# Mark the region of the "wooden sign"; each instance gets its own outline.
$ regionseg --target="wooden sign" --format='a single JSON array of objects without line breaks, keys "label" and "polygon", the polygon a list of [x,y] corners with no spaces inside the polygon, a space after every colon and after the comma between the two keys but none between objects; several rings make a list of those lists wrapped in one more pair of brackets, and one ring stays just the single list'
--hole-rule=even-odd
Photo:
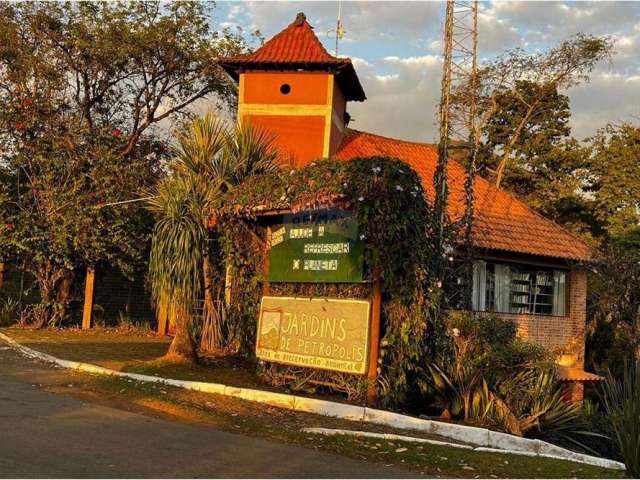
[{"label": "wooden sign", "polygon": [[362,374],[366,372],[368,355],[370,302],[362,300],[315,298],[299,297],[278,297],[264,296],[261,303],[256,346],[257,357],[271,362],[344,372]]},{"label": "wooden sign", "polygon": [[359,238],[357,221],[352,212],[339,209],[327,209],[317,211],[286,215],[282,216],[282,221],[269,228],[269,263],[268,282],[338,282],[355,283],[363,281],[364,242]]}]

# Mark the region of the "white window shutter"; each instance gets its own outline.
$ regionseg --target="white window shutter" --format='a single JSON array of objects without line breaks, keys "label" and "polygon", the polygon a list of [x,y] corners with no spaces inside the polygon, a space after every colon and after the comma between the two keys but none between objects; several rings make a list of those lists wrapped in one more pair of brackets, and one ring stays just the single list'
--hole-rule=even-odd
[{"label": "white window shutter", "polygon": [[554,270],[553,275],[554,291],[553,300],[553,308],[552,315],[563,316],[566,314],[565,301],[566,303],[566,273],[563,271]]},{"label": "white window shutter", "polygon": [[498,312],[508,313],[510,310],[510,286],[511,282],[510,269],[509,265],[501,264],[495,264],[495,285],[494,289],[495,295],[495,310]]},{"label": "white window shutter", "polygon": [[486,261],[475,261],[473,265],[473,284],[472,307],[473,311],[485,311],[486,307]]}]

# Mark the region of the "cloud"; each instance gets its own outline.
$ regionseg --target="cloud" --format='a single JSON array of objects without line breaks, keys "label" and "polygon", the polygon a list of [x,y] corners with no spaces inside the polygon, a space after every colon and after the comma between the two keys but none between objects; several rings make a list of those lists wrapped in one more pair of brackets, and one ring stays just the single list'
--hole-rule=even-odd
[{"label": "cloud", "polygon": [[[439,98],[439,81],[442,67],[441,58],[435,56],[427,55],[420,57],[407,57],[389,56],[375,63],[365,72],[360,72],[361,81],[368,97],[367,103],[351,103],[349,109],[354,119],[353,128],[404,139],[422,141],[434,141],[437,130],[435,115]],[[376,70],[390,70],[391,74],[374,74]]]},{"label": "cloud", "polygon": [[613,72],[598,72],[592,78],[591,82],[571,89],[568,93],[571,101],[572,111],[572,131],[577,138],[582,139],[593,134],[598,128],[602,127],[607,123],[616,123],[624,121],[636,121],[640,116],[640,76],[627,76]]},{"label": "cloud", "polygon": [[[369,130],[382,134],[415,140],[434,140],[437,131],[435,121],[440,91],[440,87],[444,2],[346,2],[342,2],[342,17],[347,33],[340,45],[340,53],[352,58],[368,98],[365,103],[353,103],[349,108],[355,119],[354,128]],[[544,50],[579,32],[596,35],[608,35],[616,41],[616,53],[611,63],[604,62],[592,73],[592,82],[569,90],[573,115],[572,124],[575,136],[582,138],[590,135],[607,122],[630,119],[640,114],[638,87],[640,82],[640,2],[531,2],[494,0],[479,3],[479,60],[484,61],[517,46],[533,52]],[[247,31],[258,29],[268,38],[289,24],[299,11],[304,11],[320,39],[329,51],[334,51],[333,34],[338,8],[337,2],[323,1],[299,2],[220,2],[215,9],[223,11],[221,21],[240,25]]]}]

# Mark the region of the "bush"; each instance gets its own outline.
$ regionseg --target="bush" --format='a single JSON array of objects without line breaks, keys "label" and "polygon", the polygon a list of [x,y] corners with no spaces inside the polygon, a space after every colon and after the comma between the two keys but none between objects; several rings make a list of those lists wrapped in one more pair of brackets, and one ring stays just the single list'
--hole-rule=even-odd
[{"label": "bush", "polygon": [[592,450],[602,457],[622,461],[617,445],[614,439],[615,435],[612,424],[607,415],[602,409],[598,402],[595,402],[590,399],[585,399],[583,406],[583,414],[587,426],[587,430],[596,434],[595,435],[584,439],[584,442],[590,450]]},{"label": "bush", "polygon": [[19,300],[13,297],[9,296],[5,298],[0,298],[0,327],[4,326],[8,326],[12,325],[17,322],[20,316],[20,312],[21,308]]},{"label": "bush", "polygon": [[626,465],[628,474],[633,478],[640,478],[640,362],[625,364],[624,372],[621,379],[617,379],[608,371],[602,392],[602,398],[608,418],[613,431],[613,436],[620,455]]},{"label": "bush", "polygon": [[491,314],[478,315],[467,312],[456,311],[449,313],[445,323],[452,342],[452,351],[455,357],[459,357],[473,364],[491,384],[495,384],[501,379],[517,373],[523,369],[532,368],[549,369],[552,365],[552,357],[542,346],[517,339],[517,327],[514,321],[503,319]]},{"label": "bush", "polygon": [[497,429],[516,435],[545,439],[586,450],[591,450],[581,439],[590,434],[579,407],[564,401],[564,388],[555,376],[551,355],[539,346],[520,340],[516,336],[516,326],[513,321],[501,319],[493,315],[478,316],[467,312],[451,312],[446,321],[450,335],[450,345],[438,358],[437,362],[427,368],[428,373],[422,384],[428,406],[439,407],[445,415],[474,424]]}]

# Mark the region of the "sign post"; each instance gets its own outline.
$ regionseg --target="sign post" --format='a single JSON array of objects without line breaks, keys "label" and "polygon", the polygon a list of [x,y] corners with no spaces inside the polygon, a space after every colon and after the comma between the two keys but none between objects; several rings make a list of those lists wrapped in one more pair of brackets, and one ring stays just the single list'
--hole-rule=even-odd
[{"label": "sign post", "polygon": [[381,289],[379,269],[377,267],[373,273],[374,277],[372,301],[372,308],[370,332],[370,339],[369,362],[367,377],[367,404],[371,406],[375,405],[377,397],[377,377],[380,335],[381,293]]},{"label": "sign post", "polygon": [[263,297],[260,308],[256,349],[257,357],[270,362],[366,376],[367,384],[366,400],[369,406],[375,404],[377,393],[377,375],[380,337],[381,299],[380,270],[373,271],[373,293],[369,300],[327,298],[287,297],[270,297],[270,283],[282,282],[299,283],[364,283],[363,272],[365,241],[359,236],[357,219],[352,212],[339,209],[326,209],[317,211],[283,215],[281,221],[271,222],[267,228],[267,242],[264,263]]}]

